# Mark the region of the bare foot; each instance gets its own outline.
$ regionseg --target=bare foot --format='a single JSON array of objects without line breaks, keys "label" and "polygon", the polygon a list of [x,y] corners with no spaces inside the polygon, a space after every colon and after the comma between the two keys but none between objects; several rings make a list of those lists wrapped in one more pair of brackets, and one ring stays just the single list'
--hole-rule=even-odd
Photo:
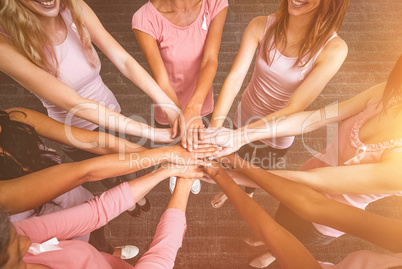
[{"label": "bare foot", "polygon": [[218,194],[213,198],[213,200],[211,202],[212,207],[217,208],[218,208],[222,207],[227,199],[228,199],[226,195],[222,192]]}]

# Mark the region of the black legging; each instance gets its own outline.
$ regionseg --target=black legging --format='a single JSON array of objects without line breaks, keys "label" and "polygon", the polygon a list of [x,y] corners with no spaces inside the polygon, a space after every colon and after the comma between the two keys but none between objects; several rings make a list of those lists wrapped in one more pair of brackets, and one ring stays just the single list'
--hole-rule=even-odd
[{"label": "black legging", "polygon": [[[256,141],[249,144],[244,145],[235,153],[247,161],[262,168],[266,170],[272,169],[279,161],[281,161],[282,157],[288,152],[289,148],[283,149],[276,149],[260,142]],[[246,194],[252,194],[255,190],[255,188],[249,187],[245,187]]]}]

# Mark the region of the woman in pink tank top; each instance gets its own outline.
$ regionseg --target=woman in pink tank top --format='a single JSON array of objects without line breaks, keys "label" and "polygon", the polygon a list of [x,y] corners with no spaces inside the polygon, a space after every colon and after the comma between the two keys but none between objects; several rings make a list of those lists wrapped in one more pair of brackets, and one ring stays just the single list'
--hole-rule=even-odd
[{"label": "woman in pink tank top", "polygon": [[92,130],[100,126],[112,131],[148,138],[153,140],[167,142],[172,141],[170,130],[160,130],[155,132],[154,128],[126,117],[120,114],[120,107],[112,92],[105,85],[99,75],[100,67],[100,61],[91,41],[100,49],[123,74],[152,98],[156,103],[171,104],[170,109],[163,110],[172,123],[177,116],[177,112],[173,109],[175,105],[150,76],[117,42],[105,29],[93,11],[84,1],[60,0],[44,0],[36,1],[12,0],[0,3],[0,71],[4,72],[41,99],[48,111],[49,116],[63,123]]},{"label": "woman in pink tank top", "polygon": [[[350,0],[343,0],[338,2],[313,0],[307,1],[283,0],[277,13],[267,16],[254,18],[249,24],[243,35],[239,51],[230,71],[221,89],[212,117],[211,127],[222,127],[223,124],[236,96],[240,90],[250,65],[255,55],[255,65],[253,75],[244,93],[231,126],[243,130],[263,123],[268,120],[281,119],[286,116],[304,110],[314,101],[341,66],[347,54],[347,45],[336,33],[340,28]],[[280,166],[280,161],[293,142],[294,137],[285,137],[281,138],[274,136],[270,139],[261,139],[257,141],[247,141],[233,149],[224,150],[219,156],[239,150],[238,154],[244,158],[267,169],[275,166],[275,160]],[[221,207],[227,198],[221,192],[212,200],[212,206],[216,208]],[[254,188],[246,188],[246,192],[252,197]]]},{"label": "woman in pink tank top", "polygon": [[[338,134],[334,140],[325,150],[309,160],[304,164],[301,171],[272,170],[271,173],[306,185],[322,193],[329,199],[364,210],[368,204],[381,198],[393,195],[402,196],[402,172],[400,165],[402,158],[402,97],[402,57],[401,55],[389,76],[387,82],[379,84],[342,103],[329,106],[319,110],[295,113],[278,122],[272,121],[248,130],[240,136],[235,136],[231,133],[229,138],[249,138],[253,141],[263,138],[271,138],[267,134],[271,127],[268,125],[276,125],[276,136],[281,137],[303,134],[320,128],[332,123],[343,122],[339,125]],[[278,222],[306,245],[319,245],[328,244],[344,233],[331,227],[326,223],[312,223],[295,214],[292,210],[281,204],[275,217]],[[256,179],[250,183],[248,178],[237,174],[236,180],[239,184],[247,186],[256,186]],[[269,256],[256,259],[269,261]],[[251,237],[247,241],[256,242],[255,238]],[[207,140],[214,139],[212,134]],[[224,139],[221,135],[216,139]]]}]

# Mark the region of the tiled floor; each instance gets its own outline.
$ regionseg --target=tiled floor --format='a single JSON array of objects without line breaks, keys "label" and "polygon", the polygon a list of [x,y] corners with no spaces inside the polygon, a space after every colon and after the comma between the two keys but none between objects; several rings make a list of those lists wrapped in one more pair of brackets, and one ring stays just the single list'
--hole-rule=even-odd
[{"label": "tiled floor", "polygon": [[[402,33],[401,20],[402,0],[352,0],[343,25],[339,34],[349,45],[349,54],[341,69],[328,85],[321,96],[311,106],[317,108],[336,101],[342,101],[377,83],[385,81],[394,63],[402,51]],[[242,238],[249,234],[250,230],[229,203],[219,209],[213,209],[210,205],[210,200],[218,191],[218,187],[203,183],[201,194],[191,196],[187,212],[188,228],[182,248],[178,254],[175,268],[185,269],[212,268],[222,269],[227,268],[234,269],[247,268],[251,258],[263,252],[265,247],[255,248],[249,247],[242,242]],[[149,195],[153,209],[139,218],[134,218],[124,213],[107,225],[106,232],[110,242],[114,245],[134,244],[140,247],[142,255],[150,245],[158,221],[166,206],[170,196],[167,180],[156,187]],[[217,94],[235,56],[243,30],[254,16],[274,13],[280,0],[231,0],[224,32],[220,54],[220,62],[214,85]],[[88,4],[93,8],[112,35],[145,67],[145,62],[129,26],[132,15],[146,0],[121,0],[117,1],[89,0]],[[101,55],[102,63],[102,75],[106,83],[116,94],[126,115],[139,115],[149,120],[149,112],[150,100],[128,81],[116,73],[116,69]],[[0,105],[2,109],[20,106],[45,112],[39,101],[5,75],[0,73]],[[344,236],[328,246],[310,249],[319,260],[338,262],[353,250],[364,249],[377,249],[372,245],[351,236]],[[316,150],[320,149],[327,143],[325,130],[297,139],[287,156],[287,169],[298,169],[305,160],[310,157],[306,146]],[[400,205],[401,199],[391,198],[371,205],[370,210],[390,216],[401,217]],[[271,215],[277,209],[277,202],[262,191],[257,191],[255,198]],[[91,187],[96,191],[102,191],[97,187]],[[278,268],[276,263],[269,268]],[[130,261],[135,264],[137,257]]]}]

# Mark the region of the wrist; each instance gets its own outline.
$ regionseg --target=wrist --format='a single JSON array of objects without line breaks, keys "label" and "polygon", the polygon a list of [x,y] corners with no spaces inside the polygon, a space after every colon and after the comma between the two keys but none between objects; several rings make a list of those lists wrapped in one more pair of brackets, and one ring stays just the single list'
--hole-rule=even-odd
[{"label": "wrist", "polygon": [[187,105],[185,109],[186,110],[191,112],[194,113],[200,114],[202,109],[203,103],[201,103],[193,101],[190,100]]}]

